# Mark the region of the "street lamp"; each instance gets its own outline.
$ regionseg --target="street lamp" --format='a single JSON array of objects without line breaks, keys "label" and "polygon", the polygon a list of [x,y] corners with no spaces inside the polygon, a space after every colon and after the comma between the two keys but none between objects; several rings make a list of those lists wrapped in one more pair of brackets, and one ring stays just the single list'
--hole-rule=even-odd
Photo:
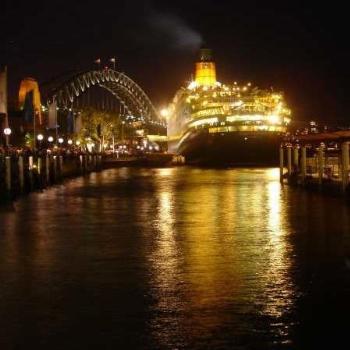
[{"label": "street lamp", "polygon": [[51,136],[48,137],[48,142],[51,143],[54,141],[54,138]]},{"label": "street lamp", "polygon": [[73,143],[74,142],[70,139],[67,141],[69,145],[72,145]]},{"label": "street lamp", "polygon": [[80,141],[78,139],[76,142],[77,147],[78,146],[80,145]]},{"label": "street lamp", "polygon": [[39,142],[39,149],[41,149],[41,143],[44,138],[45,137],[41,134],[38,134],[37,137],[36,137]]},{"label": "street lamp", "polygon": [[7,129],[6,127],[3,131],[6,136],[10,136],[12,132],[12,130],[11,129],[7,127]]},{"label": "street lamp", "polygon": [[61,144],[65,141],[64,140],[61,136],[59,139],[58,137],[58,143]]},{"label": "street lamp", "polygon": [[6,145],[7,147],[9,144],[9,136],[11,135],[12,131],[9,127],[7,127],[2,131],[4,132]]},{"label": "street lamp", "polygon": [[114,57],[110,58],[110,62],[114,63],[113,64],[113,68],[115,71],[116,66],[115,68],[116,63],[116,59],[117,58]]}]

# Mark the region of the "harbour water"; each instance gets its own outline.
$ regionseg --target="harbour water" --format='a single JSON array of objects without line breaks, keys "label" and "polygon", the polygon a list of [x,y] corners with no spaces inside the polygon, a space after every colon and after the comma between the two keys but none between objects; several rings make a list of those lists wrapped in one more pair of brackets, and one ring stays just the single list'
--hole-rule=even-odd
[{"label": "harbour water", "polygon": [[0,345],[2,349],[297,349],[344,348],[341,341],[347,341],[348,321],[350,313],[350,207],[343,200],[280,185],[278,169],[211,169],[181,167],[154,169],[123,168],[107,170],[71,180],[40,193],[33,193],[17,201],[13,208],[0,211]]}]

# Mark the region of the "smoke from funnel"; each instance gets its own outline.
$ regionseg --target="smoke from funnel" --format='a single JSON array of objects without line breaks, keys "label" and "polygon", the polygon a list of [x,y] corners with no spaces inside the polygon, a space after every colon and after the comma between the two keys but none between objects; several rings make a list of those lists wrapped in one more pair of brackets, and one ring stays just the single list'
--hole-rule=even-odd
[{"label": "smoke from funnel", "polygon": [[152,12],[148,19],[150,25],[158,39],[162,41],[164,45],[170,46],[170,48],[175,49],[187,51],[197,51],[200,47],[203,41],[201,35],[193,29],[188,26],[182,19],[172,14],[163,13],[152,11]]}]

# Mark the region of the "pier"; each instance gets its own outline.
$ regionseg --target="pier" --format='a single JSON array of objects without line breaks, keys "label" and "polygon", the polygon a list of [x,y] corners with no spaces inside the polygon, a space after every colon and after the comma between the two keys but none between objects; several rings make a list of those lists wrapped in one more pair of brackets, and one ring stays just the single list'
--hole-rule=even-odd
[{"label": "pier", "polygon": [[286,183],[306,188],[315,189],[333,194],[349,195],[349,155],[350,133],[349,129],[338,131],[303,135],[299,135],[282,143],[280,149],[280,179],[282,183]]},{"label": "pier", "polygon": [[87,174],[94,171],[98,171],[102,169],[102,154],[83,154],[55,153],[46,152],[44,153],[22,154],[15,153],[0,155],[0,203],[10,201],[21,195],[37,190],[41,190],[50,186],[61,182],[67,178]]}]

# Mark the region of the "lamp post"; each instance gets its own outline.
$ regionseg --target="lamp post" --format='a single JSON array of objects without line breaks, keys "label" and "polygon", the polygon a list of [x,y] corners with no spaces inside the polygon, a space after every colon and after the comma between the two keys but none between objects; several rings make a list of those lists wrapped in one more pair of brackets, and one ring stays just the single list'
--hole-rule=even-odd
[{"label": "lamp post", "polygon": [[45,137],[41,134],[39,134],[37,135],[37,139],[39,142],[39,147],[41,150],[41,143],[44,138]]},{"label": "lamp post", "polygon": [[113,64],[113,70],[115,70],[116,66],[116,59],[117,58],[114,57],[110,58],[110,62],[114,63]]},{"label": "lamp post", "polygon": [[122,121],[122,136],[121,134],[122,138],[122,141],[124,141],[124,129],[125,121]]},{"label": "lamp post", "polygon": [[7,148],[9,145],[9,138],[12,132],[12,130],[8,127],[7,127],[3,130],[5,137],[5,142]]}]

